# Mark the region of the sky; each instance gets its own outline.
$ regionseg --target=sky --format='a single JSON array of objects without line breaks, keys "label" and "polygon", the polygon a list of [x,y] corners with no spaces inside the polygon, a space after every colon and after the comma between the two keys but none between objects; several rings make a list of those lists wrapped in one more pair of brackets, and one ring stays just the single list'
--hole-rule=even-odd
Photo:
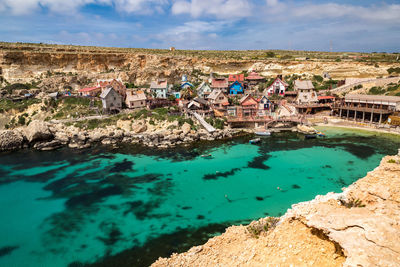
[{"label": "sky", "polygon": [[308,0],[210,0],[0,0],[0,41],[44,43],[141,48],[168,48],[172,45],[178,49],[227,50],[280,49],[300,50],[379,52],[400,52],[400,0],[387,0],[383,1],[363,0],[346,1],[340,0],[324,0],[320,1]]}]

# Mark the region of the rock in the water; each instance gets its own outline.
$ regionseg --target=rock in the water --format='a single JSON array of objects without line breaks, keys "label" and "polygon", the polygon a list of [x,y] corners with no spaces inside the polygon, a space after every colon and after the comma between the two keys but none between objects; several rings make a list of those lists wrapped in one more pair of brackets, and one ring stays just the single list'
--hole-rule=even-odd
[{"label": "rock in the water", "polygon": [[7,130],[3,131],[0,131],[0,149],[1,151],[8,150],[12,150],[21,148],[23,143],[24,139],[21,133],[17,131]]},{"label": "rock in the water", "polygon": [[57,149],[63,146],[63,143],[61,141],[57,140],[52,140],[54,141],[40,143],[36,143],[34,146],[35,149],[46,151],[53,150]]},{"label": "rock in the water", "polygon": [[34,143],[40,141],[47,141],[53,138],[53,134],[50,131],[48,126],[46,122],[36,120],[32,122],[25,128],[25,135],[29,143]]}]

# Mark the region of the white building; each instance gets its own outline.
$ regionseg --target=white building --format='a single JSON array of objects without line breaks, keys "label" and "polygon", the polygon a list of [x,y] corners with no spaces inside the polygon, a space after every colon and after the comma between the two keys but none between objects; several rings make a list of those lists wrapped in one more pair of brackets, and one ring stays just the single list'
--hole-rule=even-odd
[{"label": "white building", "polygon": [[297,95],[296,102],[299,104],[307,104],[318,103],[318,98],[317,94],[314,89],[314,87],[311,81],[309,80],[300,81],[302,80],[296,80],[294,84],[294,90],[298,92],[298,97]]}]

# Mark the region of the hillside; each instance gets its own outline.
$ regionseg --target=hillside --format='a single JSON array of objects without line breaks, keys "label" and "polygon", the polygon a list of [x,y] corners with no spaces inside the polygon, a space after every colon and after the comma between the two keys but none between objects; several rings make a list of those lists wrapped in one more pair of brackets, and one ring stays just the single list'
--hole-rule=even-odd
[{"label": "hillside", "polygon": [[160,77],[167,78],[172,82],[179,81],[182,75],[186,73],[192,81],[200,81],[207,77],[212,72],[224,75],[231,73],[246,72],[250,70],[255,70],[268,77],[272,77],[278,74],[288,75],[295,74],[308,76],[321,75],[325,72],[329,73],[333,79],[341,79],[349,77],[374,77],[387,76],[389,68],[400,67],[397,54],[371,53],[340,53],[274,50],[270,51],[255,50],[251,51],[212,51],[178,50],[172,52],[168,50],[94,47],[13,43],[0,43],[0,81],[2,86],[15,83],[35,83],[37,87],[45,91],[63,90],[66,86],[75,89],[91,84],[97,79],[120,78],[125,82],[129,82],[139,86],[146,85],[152,80]]}]

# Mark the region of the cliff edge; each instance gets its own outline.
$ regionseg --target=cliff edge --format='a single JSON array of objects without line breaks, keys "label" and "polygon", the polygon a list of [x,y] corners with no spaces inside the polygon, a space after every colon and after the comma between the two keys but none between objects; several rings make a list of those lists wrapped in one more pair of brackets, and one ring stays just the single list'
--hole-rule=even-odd
[{"label": "cliff edge", "polygon": [[[274,227],[267,223],[270,219],[264,218],[247,226],[233,226],[228,228],[225,233],[209,240],[206,244],[192,248],[187,252],[180,254],[174,254],[169,258],[160,258],[151,266],[287,266],[291,265],[296,266],[400,266],[400,155],[384,157],[378,167],[340,193],[329,193],[323,196],[317,196],[314,200],[293,205]],[[254,231],[259,225],[268,225],[255,235]]]}]

